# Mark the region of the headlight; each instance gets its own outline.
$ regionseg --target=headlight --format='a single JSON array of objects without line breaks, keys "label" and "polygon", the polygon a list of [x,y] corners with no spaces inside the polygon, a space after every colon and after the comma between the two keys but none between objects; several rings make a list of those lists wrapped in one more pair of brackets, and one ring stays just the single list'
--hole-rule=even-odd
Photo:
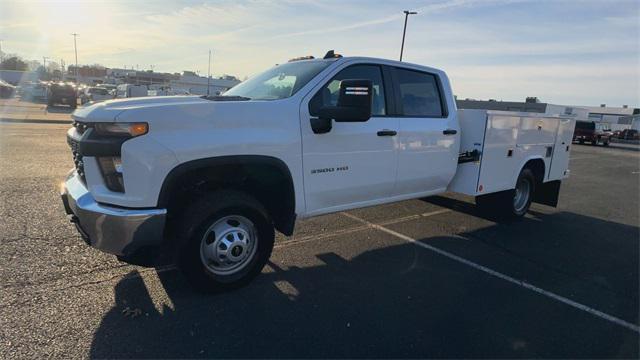
[{"label": "headlight", "polygon": [[122,170],[121,157],[98,157],[97,159],[105,182],[106,187],[110,190],[116,192],[124,192],[124,187]]},{"label": "headlight", "polygon": [[94,127],[96,132],[101,135],[117,136],[134,137],[146,134],[148,131],[148,124],[140,122],[141,123],[95,123]]}]

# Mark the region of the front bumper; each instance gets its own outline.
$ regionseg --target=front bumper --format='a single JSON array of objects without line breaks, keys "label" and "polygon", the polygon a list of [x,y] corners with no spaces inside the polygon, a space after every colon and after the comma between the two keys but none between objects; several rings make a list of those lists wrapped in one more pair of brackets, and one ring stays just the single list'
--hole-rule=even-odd
[{"label": "front bumper", "polygon": [[158,247],[162,242],[166,216],[166,209],[131,209],[111,206],[97,203],[74,170],[65,181],[61,194],[65,210],[85,241],[91,246],[104,252],[120,256],[131,256],[138,250],[145,247]]}]

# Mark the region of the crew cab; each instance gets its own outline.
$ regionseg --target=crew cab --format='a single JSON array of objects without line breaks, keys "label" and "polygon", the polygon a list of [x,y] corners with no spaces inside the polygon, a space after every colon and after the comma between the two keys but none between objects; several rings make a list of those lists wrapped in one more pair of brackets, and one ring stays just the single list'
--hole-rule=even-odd
[{"label": "crew cab", "polygon": [[148,264],[159,255],[171,254],[188,279],[200,290],[220,290],[244,285],[261,272],[272,251],[275,230],[291,236],[297,219],[368,206],[430,196],[452,191],[474,196],[478,205],[504,219],[524,216],[532,201],[556,206],[561,180],[568,176],[569,153],[575,121],[570,118],[533,116],[529,113],[457,110],[447,75],[439,69],[397,61],[360,57],[342,57],[330,51],[322,59],[298,58],[272,68],[240,84],[220,96],[176,96],[107,101],[80,108],[73,113],[74,125],[67,134],[75,165],[63,185],[62,198],[67,214],[88,244],[128,262]]}]

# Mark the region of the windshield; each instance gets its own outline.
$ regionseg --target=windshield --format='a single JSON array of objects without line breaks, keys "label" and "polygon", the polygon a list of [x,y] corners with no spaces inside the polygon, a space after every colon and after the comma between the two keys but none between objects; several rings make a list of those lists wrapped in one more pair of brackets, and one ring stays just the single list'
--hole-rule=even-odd
[{"label": "windshield", "polygon": [[293,95],[319,73],[328,66],[331,62],[327,61],[301,61],[297,62],[292,62],[276,66],[243,82],[224,93],[224,96],[239,96],[249,98],[253,100],[275,100],[287,98]]}]

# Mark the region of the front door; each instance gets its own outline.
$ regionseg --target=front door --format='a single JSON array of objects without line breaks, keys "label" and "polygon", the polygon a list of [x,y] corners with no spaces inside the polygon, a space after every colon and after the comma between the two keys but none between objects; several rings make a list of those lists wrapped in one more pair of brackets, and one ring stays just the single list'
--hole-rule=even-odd
[{"label": "front door", "polygon": [[[331,80],[315,89],[302,103],[300,112],[301,116],[305,199],[308,214],[313,215],[331,212],[358,206],[363,206],[391,196],[393,191],[397,167],[396,134],[398,130],[398,119],[394,117],[387,117],[387,95],[382,68],[378,65],[356,64],[337,69]],[[315,117],[317,110],[323,105],[336,105],[339,92],[340,81],[347,79],[370,79],[373,85],[372,117],[366,122],[333,122],[331,131],[319,135],[314,133],[310,125],[310,119]]]}]

